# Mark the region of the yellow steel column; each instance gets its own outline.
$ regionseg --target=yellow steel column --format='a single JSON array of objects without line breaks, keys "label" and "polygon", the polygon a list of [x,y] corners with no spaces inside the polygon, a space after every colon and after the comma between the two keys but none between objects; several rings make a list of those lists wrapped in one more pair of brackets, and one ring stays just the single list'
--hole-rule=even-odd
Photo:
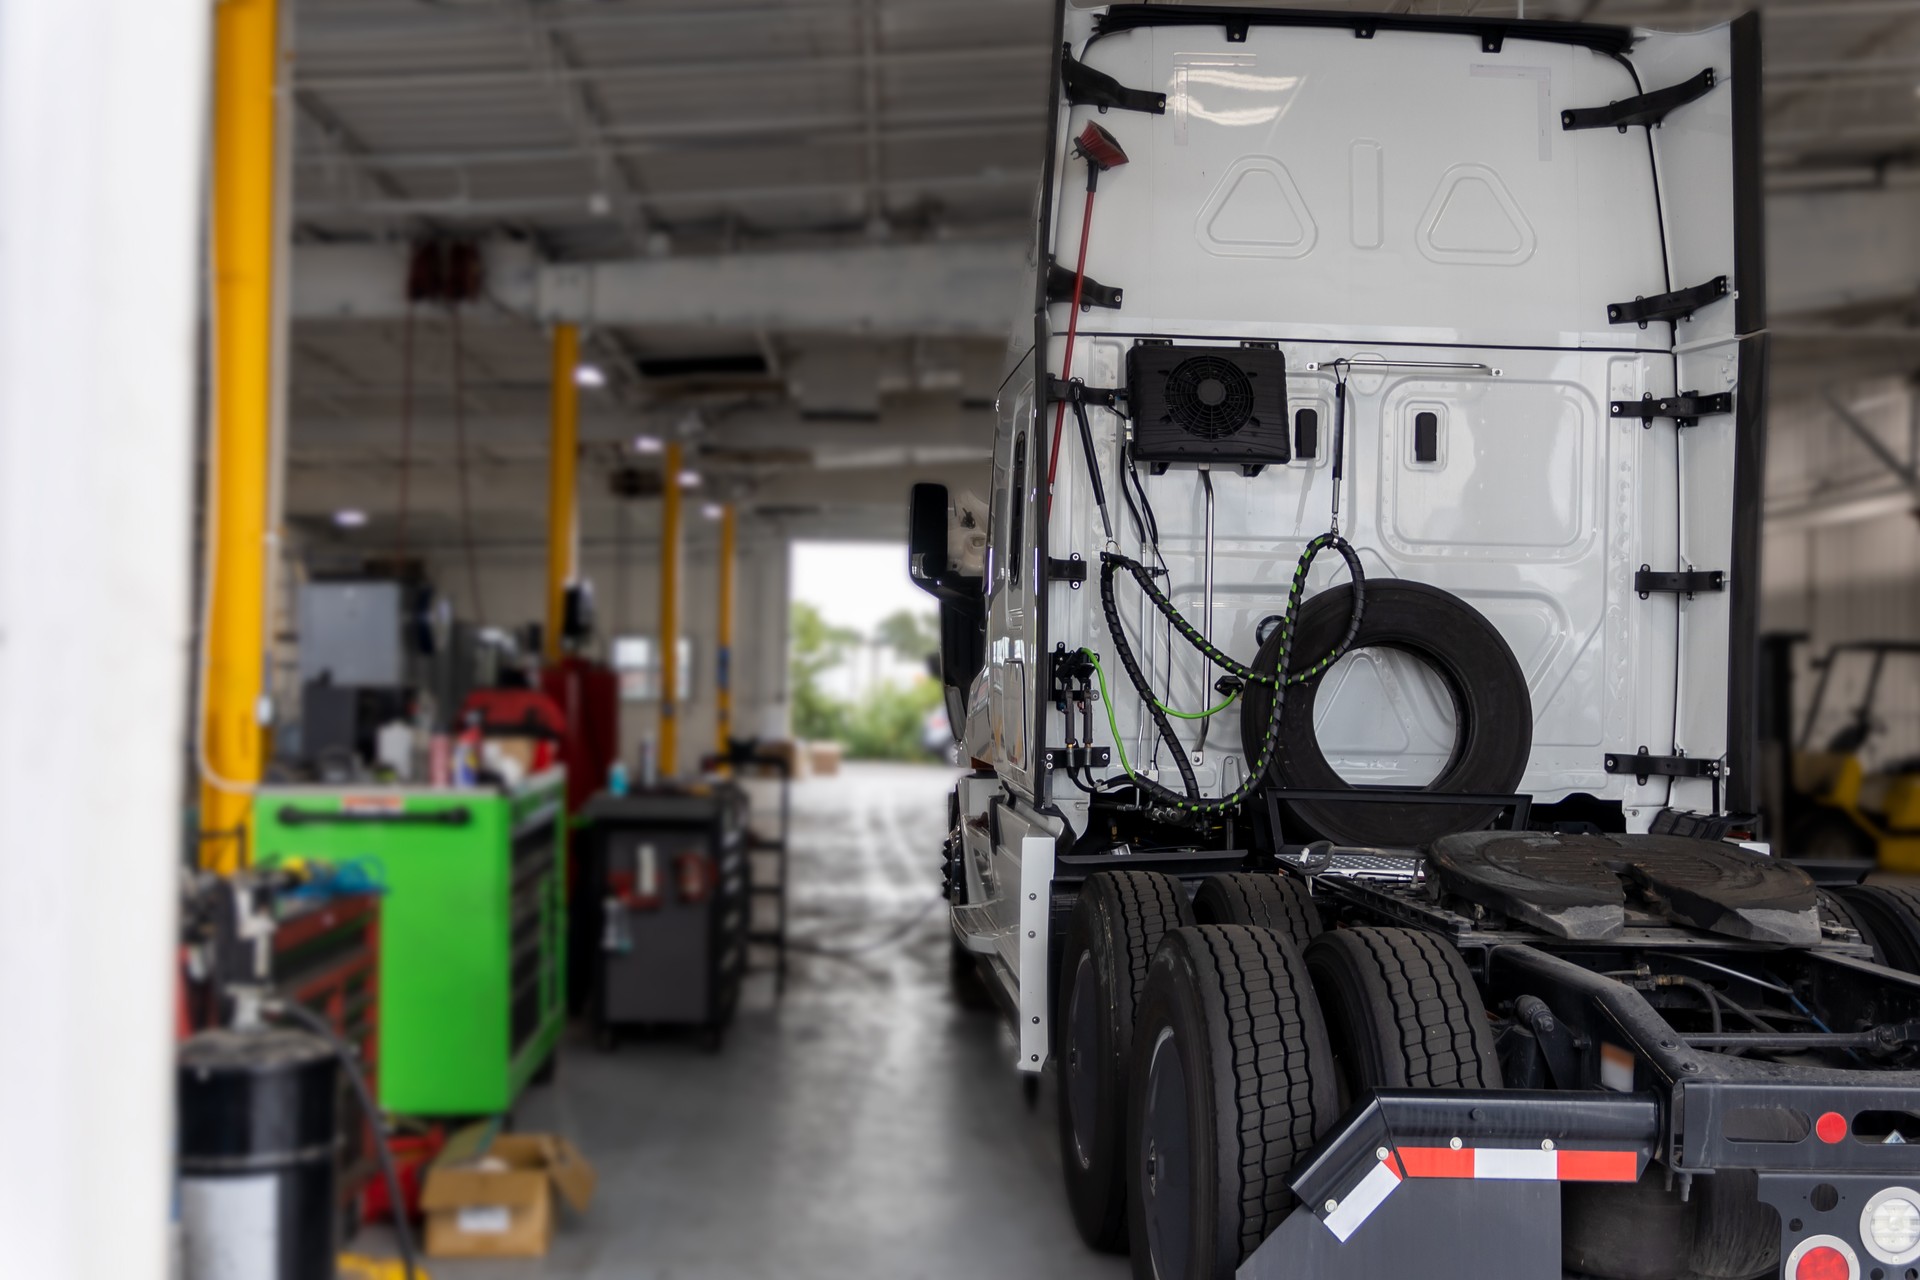
[{"label": "yellow steel column", "polygon": [[578,330],[575,324],[559,324],[554,330],[552,345],[548,519],[548,569],[545,636],[543,644],[546,662],[557,663],[561,659],[566,589],[574,579],[576,564],[577,518],[578,387],[575,381],[579,349]]},{"label": "yellow steel column", "polygon": [[202,845],[202,861],[218,871],[234,871],[250,849],[252,791],[262,775],[265,736],[260,712],[265,680],[266,528],[270,476],[274,154],[278,0],[222,0],[215,9],[212,193],[214,426],[205,589],[211,593],[207,627],[201,772],[202,830],[238,834],[239,838],[211,839]]},{"label": "yellow steel column", "polygon": [[680,442],[668,442],[664,455],[660,582],[660,686],[658,748],[658,767],[662,777],[674,777],[678,771],[677,739],[678,639],[680,628],[680,580],[682,524],[682,495],[680,481],[684,455]]},{"label": "yellow steel column", "polygon": [[728,751],[731,735],[732,695],[731,684],[734,623],[737,516],[735,504],[728,502],[722,508],[717,582],[719,598],[716,678],[717,750],[723,757]]}]

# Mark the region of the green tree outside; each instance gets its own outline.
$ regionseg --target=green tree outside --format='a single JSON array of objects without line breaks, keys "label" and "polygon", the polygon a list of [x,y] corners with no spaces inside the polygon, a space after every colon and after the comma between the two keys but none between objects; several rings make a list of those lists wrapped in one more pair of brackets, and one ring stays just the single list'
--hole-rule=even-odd
[{"label": "green tree outside", "polygon": [[[853,655],[864,639],[856,630],[827,623],[814,605],[795,600],[790,616],[792,709],[793,731],[798,738],[841,742],[849,758],[924,761],[930,757],[922,741],[926,715],[943,703],[941,684],[929,675],[922,675],[904,688],[888,682],[878,685],[853,702],[831,696],[821,686],[821,676]],[[932,616],[903,610],[881,620],[872,640],[908,661],[919,663],[938,652],[937,622]]]}]

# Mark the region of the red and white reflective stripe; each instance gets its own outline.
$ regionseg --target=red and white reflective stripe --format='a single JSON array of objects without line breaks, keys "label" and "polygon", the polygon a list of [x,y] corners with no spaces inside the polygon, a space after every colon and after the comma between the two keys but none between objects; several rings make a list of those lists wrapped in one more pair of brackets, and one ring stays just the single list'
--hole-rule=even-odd
[{"label": "red and white reflective stripe", "polygon": [[1321,1220],[1343,1244],[1397,1188],[1405,1178],[1610,1182],[1635,1182],[1640,1177],[1640,1158],[1636,1151],[1563,1150],[1544,1148],[1400,1147],[1397,1164],[1382,1148],[1382,1159],[1340,1200],[1326,1203]]},{"label": "red and white reflective stripe", "polygon": [[1409,1177],[1568,1181],[1637,1181],[1640,1163],[1636,1151],[1607,1151],[1492,1148],[1419,1148],[1403,1147],[1398,1149],[1405,1172]]}]

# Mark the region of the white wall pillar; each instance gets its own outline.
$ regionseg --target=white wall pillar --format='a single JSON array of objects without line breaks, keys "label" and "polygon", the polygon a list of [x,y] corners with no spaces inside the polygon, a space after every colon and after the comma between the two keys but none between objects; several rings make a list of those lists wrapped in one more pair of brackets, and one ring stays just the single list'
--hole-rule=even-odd
[{"label": "white wall pillar", "polygon": [[0,0],[0,851],[0,1110],[12,1158],[0,1163],[0,1232],[7,1274],[79,1280],[158,1280],[166,1273],[172,1129],[171,1022],[177,869],[182,863],[195,334],[209,15],[207,0]]}]

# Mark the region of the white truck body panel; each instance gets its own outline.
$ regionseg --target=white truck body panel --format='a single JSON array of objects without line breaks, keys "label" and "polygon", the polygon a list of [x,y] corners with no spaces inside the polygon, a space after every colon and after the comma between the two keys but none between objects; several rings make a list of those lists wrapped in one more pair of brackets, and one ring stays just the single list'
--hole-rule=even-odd
[{"label": "white truck body panel", "polygon": [[[1680,323],[1611,324],[1610,305],[1739,275],[1732,29],[1677,36],[1642,33],[1625,57],[1510,32],[1497,52],[1465,33],[1253,24],[1238,41],[1216,20],[1095,34],[1102,10],[1066,7],[1062,34],[1074,57],[1127,87],[1165,94],[1165,114],[1059,105],[1037,257],[1072,266],[1078,254],[1086,169],[1069,144],[1089,119],[1114,132],[1130,161],[1101,178],[1086,257],[1088,278],[1124,288],[1124,306],[1080,313],[1072,374],[1094,389],[1125,386],[1127,350],[1140,339],[1199,345],[1277,344],[1287,363],[1288,413],[1318,412],[1318,451],[1254,475],[1213,467],[1212,603],[1206,610],[1205,488],[1192,464],[1139,475],[1158,519],[1169,593],[1185,616],[1241,661],[1252,659],[1262,619],[1280,613],[1302,547],[1330,524],[1335,361],[1350,361],[1340,525],[1373,579],[1405,578],[1451,591],[1489,618],[1517,657],[1532,699],[1533,747],[1519,789],[1543,804],[1581,795],[1619,804],[1628,830],[1644,831],[1664,806],[1706,813],[1726,782],[1606,771],[1608,754],[1707,757],[1737,771],[1728,670],[1758,576],[1738,531],[1756,494],[1754,426],[1736,411],[1687,425],[1612,416],[1612,404],[1693,392],[1762,397],[1764,360],[1747,361],[1759,301],[1731,291]],[[1057,376],[1066,356],[1067,305],[1046,307],[1044,362],[1017,326],[994,452],[987,567],[987,659],[965,745],[993,767],[1002,797],[986,874],[968,880],[992,899],[956,909],[955,930],[976,953],[993,953],[1016,988],[1023,1070],[1045,1064],[1047,894],[1038,847],[1087,829],[1087,798],[1045,767],[1042,751],[1063,741],[1060,717],[1045,707],[1045,655],[1058,644],[1112,654],[1096,582],[1103,549],[1153,562],[1120,496],[1130,424],[1117,411],[1088,409],[1115,536],[1105,540],[1072,415],[1067,416],[1050,512],[1046,477],[1056,409],[1034,393],[1038,366]],[[1454,744],[1453,706],[1421,663],[1393,651],[1357,651],[1329,674],[1312,711],[1320,745],[1348,783],[1420,785],[1434,778]],[[1217,703],[1210,663],[1167,630],[1131,582],[1122,582],[1121,619],[1163,702],[1190,711]],[[1563,129],[1562,115],[1685,81],[1711,66],[1719,83],[1654,129]],[[1208,721],[1175,722],[1205,795],[1228,794],[1247,776],[1237,707]],[[1137,691],[1108,669],[1120,744],[1143,776],[1177,781]],[[1691,596],[1634,589],[1639,568],[1728,570],[1730,590]],[[1437,456],[1415,456],[1414,416],[1437,415]],[[1046,580],[1047,558],[1089,561],[1084,584]],[[1345,579],[1337,556],[1321,558],[1308,593]],[[1102,706],[1092,741],[1112,745]]]}]

